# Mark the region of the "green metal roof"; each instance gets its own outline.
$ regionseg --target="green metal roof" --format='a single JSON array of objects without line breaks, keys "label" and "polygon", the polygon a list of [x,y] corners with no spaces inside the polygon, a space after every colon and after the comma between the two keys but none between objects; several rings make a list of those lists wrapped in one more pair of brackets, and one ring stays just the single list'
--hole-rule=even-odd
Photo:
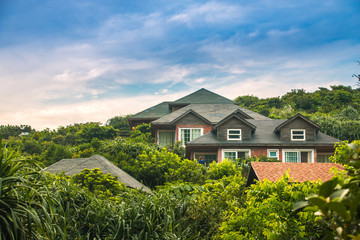
[{"label": "green metal roof", "polygon": [[212,92],[203,88],[199,90],[188,95],[173,102],[172,104],[237,104],[231,100]]},{"label": "green metal roof", "polygon": [[156,119],[171,113],[171,108],[170,110],[169,104],[172,102],[163,102],[161,103],[156,105],[140,112],[130,117],[129,119]]},{"label": "green metal roof", "polygon": [[185,106],[189,104],[230,104],[235,105],[236,103],[228,99],[217,94],[203,88],[199,90],[177,100],[173,102],[167,101],[154,106],[140,112],[134,115],[129,118],[130,120],[143,119],[157,119],[171,113],[171,105],[181,105]]}]

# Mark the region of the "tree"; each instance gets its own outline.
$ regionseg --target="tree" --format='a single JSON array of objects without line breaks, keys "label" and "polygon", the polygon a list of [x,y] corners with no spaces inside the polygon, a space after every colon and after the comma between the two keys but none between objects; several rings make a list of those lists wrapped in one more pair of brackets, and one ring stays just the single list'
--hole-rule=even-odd
[{"label": "tree", "polygon": [[107,174],[102,173],[99,168],[91,169],[85,169],[79,174],[75,174],[73,177],[74,183],[78,184],[92,192],[97,193],[97,195],[107,196],[108,197],[115,196],[121,192],[125,190],[125,186],[119,182],[117,178],[109,173]]},{"label": "tree", "polygon": [[115,128],[116,129],[123,131],[129,131],[131,130],[130,127],[128,120],[128,118],[132,115],[128,115],[124,117],[118,116],[116,116],[112,118],[107,120],[106,125],[107,126],[111,126]]},{"label": "tree", "polygon": [[350,144],[344,143],[339,144],[332,161],[344,164],[348,171],[345,175],[339,174],[334,178],[326,182],[321,185],[317,194],[309,196],[306,201],[297,202],[294,207],[294,211],[305,208],[304,211],[315,212],[316,215],[323,216],[322,220],[333,232],[328,234],[328,239],[360,239],[360,141],[355,141]]},{"label": "tree", "polygon": [[[357,85],[360,86],[360,74],[353,74],[353,77],[355,77],[359,80],[358,81]],[[360,61],[357,62],[360,64]]]},{"label": "tree", "polygon": [[80,141],[88,143],[90,143],[93,138],[96,138],[100,140],[108,139],[112,139],[116,137],[117,135],[117,130],[115,129],[111,126],[110,127],[106,126],[100,126],[100,123],[90,122],[85,124],[84,124],[78,134],[80,138]]},{"label": "tree", "polygon": [[226,221],[223,222],[220,228],[220,231],[215,239],[320,239],[324,234],[322,230],[324,226],[315,225],[316,217],[314,214],[297,214],[292,211],[294,202],[305,199],[308,194],[314,192],[316,188],[314,184],[310,182],[306,182],[302,183],[292,182],[288,174],[287,174],[275,182],[271,182],[266,179],[250,186],[243,198],[243,205],[229,212]]}]

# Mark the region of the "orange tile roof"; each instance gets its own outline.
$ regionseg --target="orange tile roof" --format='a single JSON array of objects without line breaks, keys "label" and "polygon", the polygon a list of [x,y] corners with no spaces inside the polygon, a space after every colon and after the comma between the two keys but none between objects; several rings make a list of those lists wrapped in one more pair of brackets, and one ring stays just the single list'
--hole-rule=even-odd
[{"label": "orange tile roof", "polygon": [[293,181],[303,182],[306,181],[315,181],[320,179],[323,182],[330,180],[333,174],[329,173],[332,167],[335,167],[342,171],[344,168],[342,165],[334,163],[292,163],[270,162],[251,162],[251,165],[259,180],[260,181],[267,179],[270,181],[275,181],[285,174],[287,170],[289,170],[289,174]]}]

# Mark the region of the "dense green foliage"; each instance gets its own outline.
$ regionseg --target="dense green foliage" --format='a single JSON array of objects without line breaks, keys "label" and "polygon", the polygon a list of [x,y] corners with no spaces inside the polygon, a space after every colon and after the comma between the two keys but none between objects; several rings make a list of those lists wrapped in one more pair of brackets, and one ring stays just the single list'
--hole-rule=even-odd
[{"label": "dense green foliage", "polygon": [[360,141],[355,141],[351,144],[343,143],[339,145],[333,158],[335,162],[345,164],[345,166],[348,170],[346,175],[339,174],[338,176],[322,184],[319,189],[318,194],[307,197],[307,202],[303,201],[298,202],[294,208],[296,210],[301,209],[306,206],[308,207],[304,210],[311,212],[316,212],[317,215],[324,216],[323,221],[332,231],[328,233],[328,238],[343,239],[360,239],[360,157]]},{"label": "dense green foliage", "polygon": [[0,128],[0,135],[5,139],[9,139],[7,138],[15,136],[19,136],[22,134],[28,134],[34,131],[33,130],[30,125],[22,125],[18,126],[14,125],[1,125]]},{"label": "dense green foliage", "polygon": [[[339,175],[330,183],[325,183],[318,188],[318,183],[297,183],[289,184],[289,177],[285,176],[275,183],[264,181],[245,189],[245,179],[242,174],[247,161],[241,160],[237,163],[228,161],[218,164],[211,164],[207,167],[189,160],[183,159],[166,149],[154,149],[152,145],[121,138],[111,141],[110,145],[102,145],[99,149],[106,152],[116,160],[116,153],[129,158],[128,168],[132,163],[145,170],[141,173],[149,178],[155,177],[152,184],[157,186],[151,194],[125,187],[110,175],[103,175],[98,169],[86,170],[72,178],[62,175],[42,174],[36,165],[29,165],[28,161],[20,160],[20,155],[14,152],[11,156],[4,147],[1,156],[1,181],[0,202],[6,204],[0,204],[2,239],[228,239],[319,239],[325,236],[336,236],[336,232],[341,226],[343,239],[359,235],[359,151],[359,143],[355,141],[352,145],[340,144],[334,157],[335,161],[347,164],[349,168],[348,175]],[[312,204],[320,204],[318,211],[325,211],[320,215],[308,210],[292,211],[296,202],[304,203],[305,197],[311,193],[318,194],[307,199]],[[139,151],[132,155],[130,149],[131,143],[142,147]],[[321,202],[313,199],[323,199],[329,207],[323,209]]]},{"label": "dense green foliage", "polygon": [[[359,189],[360,141],[339,143],[332,161],[347,165],[347,174],[338,174],[336,178],[326,183],[289,183],[289,177],[285,176],[275,183],[264,181],[245,188],[245,183],[250,161],[274,161],[263,156],[211,164],[206,166],[184,158],[184,149],[179,142],[173,148],[159,148],[152,137],[149,124],[143,124],[129,131],[126,117],[110,118],[104,126],[98,123],[75,124],[53,130],[36,131],[29,126],[0,126],[0,132],[7,147],[0,142],[0,239],[320,239],[324,236],[341,239],[359,239],[360,194]],[[323,132],[341,139],[360,139],[359,105],[359,90],[343,86],[334,86],[330,89],[321,88],[312,94],[301,90],[294,90],[278,98],[260,99],[253,96],[238,97],[236,101],[242,106],[274,118],[287,118],[299,112],[319,124]],[[125,187],[114,176],[102,174],[98,169],[87,169],[72,178],[62,174],[56,175],[44,174],[38,166],[46,166],[64,158],[89,157],[95,154],[102,155],[152,189],[151,194]]]},{"label": "dense green foliage", "polygon": [[266,180],[252,186],[248,189],[244,198],[244,206],[239,206],[229,213],[228,219],[222,224],[220,233],[217,237],[220,239],[295,239],[320,239],[324,234],[325,227],[323,227],[315,224],[316,218],[314,214],[303,213],[299,214],[295,214],[292,210],[294,202],[304,199],[310,193],[315,192],[316,186],[311,183],[294,183],[290,184],[290,180],[288,176],[284,176],[275,183],[270,182]]},{"label": "dense green foliage", "polygon": [[320,126],[322,132],[341,140],[347,140],[351,141],[359,139],[360,135],[360,88],[354,89],[340,85],[338,86],[331,86],[331,89],[323,88],[311,93],[301,89],[295,89],[280,97],[267,98],[263,99],[253,96],[240,96],[234,100],[241,106],[251,110],[262,114],[271,118],[288,118],[300,113],[309,118]]}]

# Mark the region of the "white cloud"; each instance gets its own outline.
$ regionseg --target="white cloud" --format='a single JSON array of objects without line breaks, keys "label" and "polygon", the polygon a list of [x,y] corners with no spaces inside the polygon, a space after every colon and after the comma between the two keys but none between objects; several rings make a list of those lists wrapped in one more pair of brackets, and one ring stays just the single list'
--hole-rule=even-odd
[{"label": "white cloud", "polygon": [[31,108],[23,108],[20,105],[8,110],[1,115],[0,124],[10,124],[14,125],[27,124],[38,130],[49,128],[54,129],[60,126],[64,126],[76,123],[95,122],[105,123],[110,118],[121,115],[134,114],[150,107],[164,101],[171,101],[179,98],[189,93],[190,92],[181,92],[171,93],[166,89],[162,89],[162,95],[146,95],[135,97],[121,97],[110,99],[100,99],[79,103],[57,104],[50,105],[44,104],[33,105]]},{"label": "white cloud", "polygon": [[293,35],[299,32],[300,32],[300,30],[296,28],[292,27],[290,29],[286,30],[272,29],[267,32],[267,35],[271,37],[281,37]]},{"label": "white cloud", "polygon": [[190,7],[184,11],[173,16],[168,20],[170,21],[187,23],[188,25],[201,22],[212,23],[233,22],[237,22],[241,21],[244,17],[246,10],[235,5],[231,5],[220,2],[211,1],[213,2],[208,2],[202,5],[194,5]]},{"label": "white cloud", "polygon": [[246,95],[253,95],[262,98],[275,97],[284,95],[287,92],[291,91],[291,89],[304,89],[309,92],[316,91],[320,86],[328,88],[332,85],[336,85],[340,84],[338,81],[322,82],[321,86],[318,82],[295,82],[293,83],[286,80],[277,76],[270,76],[266,75],[253,78],[249,78],[244,81],[238,82],[233,83],[226,86],[221,87],[217,89],[218,93],[231,99],[235,99],[236,97]]}]

